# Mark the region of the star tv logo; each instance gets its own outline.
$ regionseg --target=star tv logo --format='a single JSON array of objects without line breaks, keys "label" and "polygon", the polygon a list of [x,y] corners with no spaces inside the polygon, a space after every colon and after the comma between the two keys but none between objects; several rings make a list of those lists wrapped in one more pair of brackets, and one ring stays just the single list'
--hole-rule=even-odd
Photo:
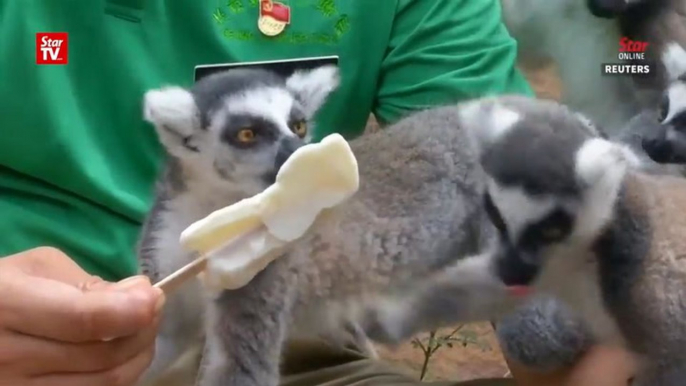
[{"label": "star tv logo", "polygon": [[626,37],[622,37],[619,42],[618,57],[619,61],[629,62],[627,63],[602,63],[602,70],[604,75],[620,75],[647,76],[653,74],[653,67],[646,58],[646,51],[649,45],[649,42],[635,41]]},{"label": "star tv logo", "polygon": [[63,65],[68,63],[68,34],[64,32],[55,32],[51,33],[36,33],[36,63],[42,65],[51,65],[58,64]]}]

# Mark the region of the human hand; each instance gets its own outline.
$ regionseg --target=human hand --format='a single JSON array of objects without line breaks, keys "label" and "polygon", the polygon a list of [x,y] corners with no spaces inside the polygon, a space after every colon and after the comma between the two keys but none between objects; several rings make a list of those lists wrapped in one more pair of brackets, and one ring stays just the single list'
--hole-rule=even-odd
[{"label": "human hand", "polygon": [[512,360],[507,361],[513,376],[517,381],[517,385],[526,386],[627,386],[637,367],[637,363],[634,355],[620,348],[605,346],[594,346],[572,366],[549,373],[536,372]]},{"label": "human hand", "polygon": [[154,342],[164,296],[145,277],[134,277],[118,283],[108,283],[85,272],[65,254],[53,248],[38,248],[0,259],[0,386],[128,386],[134,384],[149,365],[154,352]]}]

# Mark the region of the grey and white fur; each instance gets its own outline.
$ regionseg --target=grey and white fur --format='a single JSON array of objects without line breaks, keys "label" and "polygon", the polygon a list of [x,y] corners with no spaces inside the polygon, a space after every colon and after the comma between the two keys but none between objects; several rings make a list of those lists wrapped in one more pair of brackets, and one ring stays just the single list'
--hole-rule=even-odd
[{"label": "grey and white fur", "polygon": [[[686,170],[683,166],[665,163],[657,156],[671,154],[673,140],[667,141],[666,129],[656,118],[664,101],[665,90],[676,81],[686,65],[686,41],[684,11],[686,4],[685,0],[501,0],[506,25],[519,44],[520,61],[524,64],[551,61],[556,64],[562,83],[562,103],[588,116],[605,136],[630,146],[641,160],[641,167],[647,172],[658,174],[686,175]],[[585,352],[594,341],[580,319],[553,298],[547,296],[541,300],[535,299],[497,323],[497,332],[501,345],[508,356],[540,370],[549,370],[568,365]],[[601,63],[618,63],[619,42],[622,37],[649,43],[645,56],[656,72],[649,77],[606,76],[601,73]],[[682,138],[673,134],[670,138]]]},{"label": "grey and white fur", "polygon": [[[496,330],[500,345],[507,356],[537,370],[550,371],[571,365],[596,342],[583,320],[565,305],[549,295],[539,295],[498,321]],[[628,122],[623,129],[611,140],[628,146],[640,161],[639,167],[643,172],[658,175],[669,175],[681,177],[686,176],[686,168],[678,162],[680,154],[678,144],[680,138],[686,138],[679,134],[677,127],[667,126],[659,121],[660,110],[644,110]],[[604,138],[609,139],[602,130],[598,129],[598,134]],[[667,131],[672,132],[668,140]]]},{"label": "grey and white fur", "polygon": [[[388,296],[409,293],[425,278],[483,247],[485,216],[480,203],[483,175],[459,122],[458,111],[453,107],[444,107],[414,114],[379,132],[366,135],[349,142],[359,164],[360,184],[358,192],[346,202],[319,219],[305,236],[288,246],[280,256],[243,288],[218,294],[207,293],[196,279],[169,297],[157,343],[156,358],[142,383],[156,379],[188,347],[207,337],[200,386],[276,386],[279,380],[279,360],[286,338],[317,335],[332,337],[350,326],[359,330],[356,320],[363,320],[365,310],[384,304]],[[147,92],[145,99],[145,118],[154,125],[170,157],[141,239],[140,254],[143,271],[157,281],[190,261],[194,256],[181,249],[177,238],[185,227],[213,211],[259,192],[271,184],[278,169],[293,151],[308,140],[293,133],[306,126],[311,133],[316,112],[340,82],[337,68],[328,66],[283,77],[264,70],[233,70],[202,79],[190,89],[167,87]],[[241,143],[239,130],[252,130],[254,140]]]},{"label": "grey and white fur", "polygon": [[[686,180],[678,177],[645,173],[639,168],[640,161],[629,147],[597,136],[577,114],[555,102],[516,97],[482,99],[463,109],[463,122],[474,122],[464,127],[473,140],[487,179],[484,195],[485,208],[498,231],[498,239],[481,254],[458,262],[403,303],[398,302],[371,318],[387,340],[396,340],[432,324],[445,324],[451,320],[480,319],[508,314],[519,303],[505,297],[505,286],[521,285],[534,287],[537,293],[561,300],[575,315],[579,315],[595,340],[606,344],[623,346],[636,354],[640,364],[633,381],[634,386],[682,386],[686,371],[686,260],[686,216]],[[444,309],[443,313],[430,313],[438,304]],[[478,287],[474,282],[475,278],[483,279]],[[494,115],[508,118],[492,119]]]}]

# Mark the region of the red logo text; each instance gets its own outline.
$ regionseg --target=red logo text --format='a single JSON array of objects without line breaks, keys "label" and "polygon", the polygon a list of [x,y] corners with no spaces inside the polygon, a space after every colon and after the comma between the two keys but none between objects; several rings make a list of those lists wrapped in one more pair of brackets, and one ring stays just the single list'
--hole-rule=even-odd
[{"label": "red logo text", "polygon": [[645,52],[649,44],[648,42],[634,41],[626,37],[624,37],[620,39],[619,46],[620,44],[619,52]]},{"label": "red logo text", "polygon": [[68,64],[68,34],[63,32],[59,32],[57,33],[36,33],[36,64]]}]

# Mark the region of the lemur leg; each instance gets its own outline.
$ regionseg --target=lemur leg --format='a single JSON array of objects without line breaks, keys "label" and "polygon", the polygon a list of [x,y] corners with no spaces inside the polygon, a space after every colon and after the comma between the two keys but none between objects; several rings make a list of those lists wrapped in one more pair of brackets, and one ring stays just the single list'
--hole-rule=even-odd
[{"label": "lemur leg", "polygon": [[363,327],[370,338],[375,341],[391,345],[401,343],[418,333],[455,324],[497,319],[512,311],[521,303],[520,299],[510,296],[505,287],[490,272],[491,259],[485,254],[460,260],[445,271],[428,280],[417,290],[381,304],[370,310],[365,314]]},{"label": "lemur leg", "polygon": [[206,347],[200,386],[277,386],[279,379],[279,370],[280,356],[291,319],[292,301],[292,292],[286,282],[286,268],[283,257],[272,263],[246,286],[236,290],[222,292],[211,303],[208,310]]},{"label": "lemur leg", "polygon": [[143,375],[138,384],[146,386],[152,384],[164,374],[180,358],[197,344],[202,344],[203,330],[202,318],[204,301],[198,280],[190,280],[168,298],[163,311],[159,332],[155,344],[155,356],[150,366]]},{"label": "lemur leg", "polygon": [[320,337],[328,344],[336,348],[351,348],[358,351],[366,357],[375,359],[378,358],[378,352],[362,326],[357,322],[348,322],[342,325],[341,331],[320,334]]},{"label": "lemur leg", "polygon": [[357,323],[350,323],[346,325],[346,331],[350,332],[351,338],[351,344],[356,348],[361,350],[362,354],[370,358],[378,358],[378,354],[376,349],[371,341],[361,326]]}]

